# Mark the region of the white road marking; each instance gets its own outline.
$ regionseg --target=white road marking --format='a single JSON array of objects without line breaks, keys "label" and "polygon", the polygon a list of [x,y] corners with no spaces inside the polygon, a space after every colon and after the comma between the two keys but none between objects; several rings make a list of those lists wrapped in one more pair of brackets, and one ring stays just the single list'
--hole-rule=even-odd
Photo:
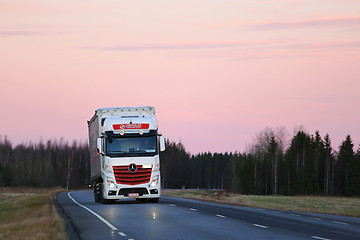
[{"label": "white road marking", "polygon": [[333,223],[335,223],[345,225],[350,225],[348,223],[336,221],[333,221]]},{"label": "white road marking", "polygon": [[266,226],[257,224],[253,224],[253,226],[266,229],[269,227]]},{"label": "white road marking", "polygon": [[216,216],[221,218],[225,218],[227,217],[219,214],[218,214]]},{"label": "white road marking", "polygon": [[320,240],[331,240],[327,238],[324,238],[316,236],[312,236],[312,238]]},{"label": "white road marking", "polygon": [[175,207],[177,205],[173,204],[169,204],[170,206]]},{"label": "white road marking", "polygon": [[322,219],[314,217],[309,217],[309,219],[312,219],[322,221]]},{"label": "white road marking", "polygon": [[288,215],[295,216],[299,217],[301,215],[294,214],[290,214]]},{"label": "white road marking", "polygon": [[197,211],[197,209],[191,208],[188,209],[192,211]]},{"label": "white road marking", "polygon": [[75,204],[76,204],[81,207],[85,209],[94,215],[100,220],[103,222],[109,227],[113,230],[115,231],[118,230],[116,227],[111,224],[106,220],[98,214],[85,206],[79,203],[72,197],[71,196],[69,191],[68,196]]},{"label": "white road marking", "polygon": [[128,236],[126,234],[122,232],[118,232],[119,235],[123,237]]}]

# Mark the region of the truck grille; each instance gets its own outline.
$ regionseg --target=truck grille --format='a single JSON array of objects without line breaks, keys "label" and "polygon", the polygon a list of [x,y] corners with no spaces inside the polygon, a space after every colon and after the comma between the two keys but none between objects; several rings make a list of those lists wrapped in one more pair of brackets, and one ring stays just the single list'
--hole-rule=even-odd
[{"label": "truck grille", "polygon": [[139,184],[148,183],[150,180],[152,169],[153,168],[145,168],[144,169],[142,165],[136,165],[137,168],[135,172],[130,172],[129,167],[130,166],[113,166],[113,169],[116,181],[119,184],[135,185]]}]

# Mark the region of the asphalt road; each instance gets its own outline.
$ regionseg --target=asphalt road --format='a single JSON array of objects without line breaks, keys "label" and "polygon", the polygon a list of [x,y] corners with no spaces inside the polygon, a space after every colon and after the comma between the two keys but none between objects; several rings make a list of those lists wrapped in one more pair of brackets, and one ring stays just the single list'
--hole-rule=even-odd
[{"label": "asphalt road", "polygon": [[198,240],[205,239],[303,239],[315,239],[324,240],[329,239],[360,240],[360,218],[346,217],[340,216],[309,213],[293,212],[242,207],[162,196],[159,203],[139,203],[134,200],[118,201],[114,204],[106,205],[94,202],[92,191],[77,191],[57,194],[57,199],[64,212],[70,219],[78,234],[81,239],[121,239],[126,240],[159,239],[194,239]]}]

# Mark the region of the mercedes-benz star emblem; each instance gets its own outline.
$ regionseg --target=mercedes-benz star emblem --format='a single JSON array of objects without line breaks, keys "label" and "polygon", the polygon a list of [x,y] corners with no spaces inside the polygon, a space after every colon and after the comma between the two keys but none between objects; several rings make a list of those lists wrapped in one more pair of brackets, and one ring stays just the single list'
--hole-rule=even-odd
[{"label": "mercedes-benz star emblem", "polygon": [[130,164],[128,168],[131,173],[134,173],[137,169],[137,165],[133,163],[131,164]]}]

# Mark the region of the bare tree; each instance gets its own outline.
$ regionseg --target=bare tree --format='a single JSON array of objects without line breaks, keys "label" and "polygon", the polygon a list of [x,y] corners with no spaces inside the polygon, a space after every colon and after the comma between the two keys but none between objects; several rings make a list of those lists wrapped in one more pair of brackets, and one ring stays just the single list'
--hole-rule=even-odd
[{"label": "bare tree", "polygon": [[[258,133],[254,142],[251,148],[251,152],[260,162],[265,168],[264,185],[265,189],[263,193],[268,194],[268,180],[270,176],[268,176],[268,171],[271,176],[272,193],[275,195],[278,193],[279,173],[280,156],[284,154],[285,149],[288,144],[288,133],[285,127],[281,126],[274,129],[269,127],[266,128]],[[256,173],[257,164],[255,162],[254,168],[255,175]]]}]

